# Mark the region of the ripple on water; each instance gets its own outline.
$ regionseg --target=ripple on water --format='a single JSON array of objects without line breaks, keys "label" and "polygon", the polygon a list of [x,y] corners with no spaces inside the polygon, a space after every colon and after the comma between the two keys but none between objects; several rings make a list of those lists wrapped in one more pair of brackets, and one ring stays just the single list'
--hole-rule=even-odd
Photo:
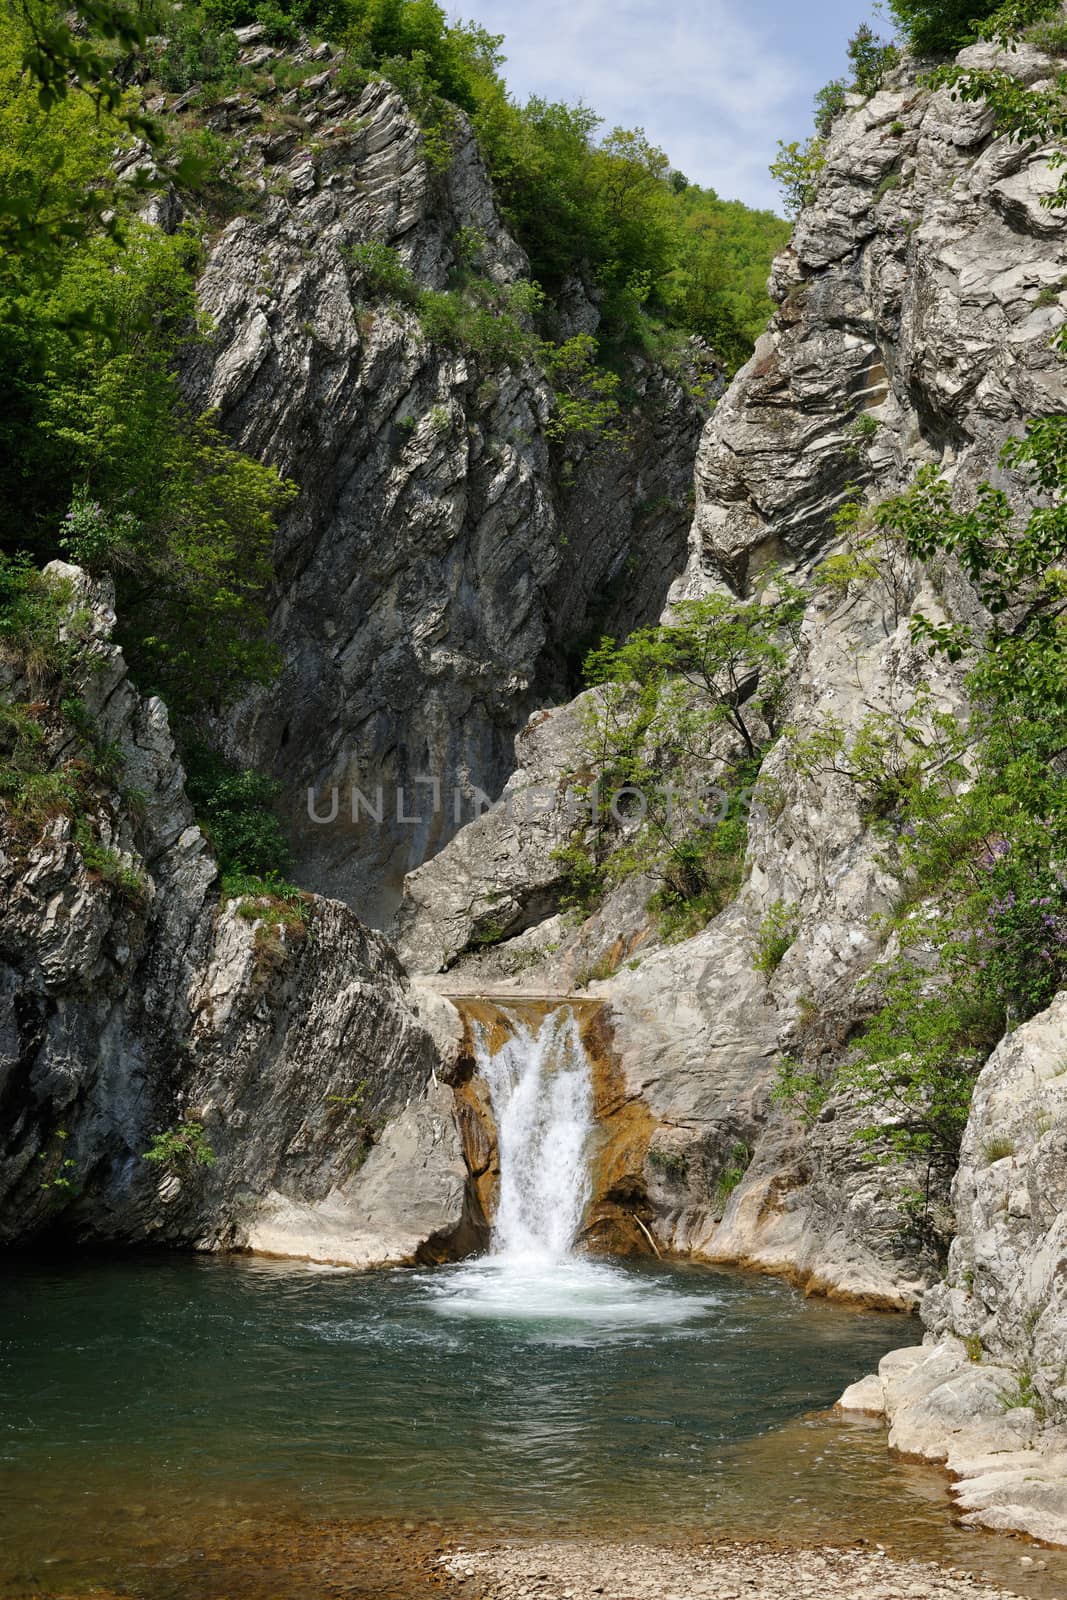
[{"label": "ripple on water", "polygon": [[[892,1347],[915,1337],[907,1320],[808,1301],[780,1282],[715,1270],[637,1262],[486,1260],[426,1271],[326,1275],[281,1262],[170,1258],[71,1262],[62,1272],[12,1262],[0,1280],[0,1498],[5,1504],[0,1594],[51,1593],[87,1581],[123,1582],[150,1600],[170,1600],[162,1573],[181,1572],[180,1596],[257,1593],[255,1585],[188,1587],[208,1523],[247,1515],[259,1526],[290,1518],[439,1520],[476,1533],[678,1535],[720,1532],[798,1540],[865,1537],[957,1563],[1018,1574],[1019,1546],[952,1530],[942,1476],[888,1461],[881,1430],[808,1419]],[[1029,1578],[1021,1593],[1067,1594],[1067,1571],[1059,1566],[1059,1589]]]}]

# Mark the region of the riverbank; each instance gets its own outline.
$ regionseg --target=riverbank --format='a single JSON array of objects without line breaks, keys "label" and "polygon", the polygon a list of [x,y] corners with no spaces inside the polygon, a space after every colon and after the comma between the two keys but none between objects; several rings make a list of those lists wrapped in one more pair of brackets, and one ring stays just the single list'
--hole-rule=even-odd
[{"label": "riverbank", "polygon": [[[628,1543],[577,1543],[556,1541],[457,1551],[441,1561],[451,1578],[482,1600],[829,1600],[1002,1600],[1021,1591],[992,1587],[958,1570],[927,1563],[894,1559],[879,1549],[784,1549],[762,1544],[726,1543],[683,1549]],[[1022,1558],[1040,1571],[1040,1555]]]}]

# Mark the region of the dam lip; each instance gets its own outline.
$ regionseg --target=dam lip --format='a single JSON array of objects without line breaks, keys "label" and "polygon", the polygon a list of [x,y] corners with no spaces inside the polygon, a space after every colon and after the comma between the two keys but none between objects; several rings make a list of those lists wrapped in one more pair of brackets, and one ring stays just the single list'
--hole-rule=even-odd
[{"label": "dam lip", "polygon": [[461,1001],[513,1001],[565,1005],[605,1006],[608,1002],[606,997],[592,996],[587,994],[564,992],[549,992],[522,989],[488,988],[477,990],[466,988],[451,989],[434,984],[434,989],[438,994],[452,1002]]}]

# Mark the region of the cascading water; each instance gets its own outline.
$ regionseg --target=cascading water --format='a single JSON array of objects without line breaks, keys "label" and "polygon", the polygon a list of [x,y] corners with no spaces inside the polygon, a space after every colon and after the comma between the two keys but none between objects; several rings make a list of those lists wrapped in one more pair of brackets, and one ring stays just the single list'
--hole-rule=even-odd
[{"label": "cascading water", "polygon": [[591,1191],[590,1148],[594,1128],[592,1072],[573,1007],[564,1003],[536,1020],[519,1009],[496,1011],[506,1024],[507,1037],[493,1049],[495,1029],[476,1020],[473,1025],[478,1071],[488,1085],[497,1131],[500,1172],[499,1196],[489,1255],[442,1270],[425,1279],[435,1310],[447,1317],[480,1318],[527,1326],[534,1337],[583,1344],[633,1336],[643,1330],[703,1320],[717,1301],[713,1295],[671,1292],[656,1277],[582,1254],[575,1246]]},{"label": "cascading water", "polygon": [[593,1124],[593,1092],[590,1068],[573,1011],[568,1005],[550,1013],[538,1026],[513,1017],[514,1034],[494,1053],[490,1053],[485,1030],[480,1028],[476,1046],[478,1069],[488,1084],[497,1127],[500,1164],[500,1194],[492,1241],[495,1253],[515,1258],[530,1257],[559,1261],[569,1254],[581,1222],[590,1187],[587,1148]]}]

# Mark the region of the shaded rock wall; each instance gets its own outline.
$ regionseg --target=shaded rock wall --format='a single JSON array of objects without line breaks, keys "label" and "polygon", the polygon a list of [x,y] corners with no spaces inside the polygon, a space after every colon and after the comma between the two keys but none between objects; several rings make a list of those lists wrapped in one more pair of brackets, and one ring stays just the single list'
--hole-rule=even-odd
[{"label": "shaded rock wall", "polygon": [[[476,810],[452,789],[498,795],[513,765],[513,735],[537,703],[564,694],[583,635],[604,626],[624,629],[657,614],[684,552],[694,456],[702,419],[685,379],[636,361],[628,379],[627,446],[551,445],[545,433],[552,394],[530,362],[489,362],[427,342],[414,312],[371,291],[347,251],[371,239],[391,246],[420,287],[441,290],[470,267],[461,241],[478,241],[473,266],[500,286],[528,273],[525,256],[502,226],[474,138],[461,122],[453,162],[443,174],[425,164],[420,132],[394,90],[370,84],[356,102],[335,90],[328,68],[322,85],[298,108],[304,127],[282,141],[251,133],[248,168],[265,193],[256,213],[229,221],[208,252],[199,288],[212,336],[187,362],[184,383],[196,402],[216,409],[234,440],[300,482],[302,493],[280,531],[273,633],[285,662],[279,681],[245,701],[219,734],[236,757],[276,776],[302,885],[346,900],[365,920],[381,926],[395,907],[404,873],[438,849]],[[340,816],[329,826],[309,822],[305,793],[341,791]],[[385,790],[382,823],[351,819],[351,788],[374,796],[380,782]],[[418,777],[437,778],[444,788],[440,805]],[[587,323],[597,315],[577,286]]]}]

